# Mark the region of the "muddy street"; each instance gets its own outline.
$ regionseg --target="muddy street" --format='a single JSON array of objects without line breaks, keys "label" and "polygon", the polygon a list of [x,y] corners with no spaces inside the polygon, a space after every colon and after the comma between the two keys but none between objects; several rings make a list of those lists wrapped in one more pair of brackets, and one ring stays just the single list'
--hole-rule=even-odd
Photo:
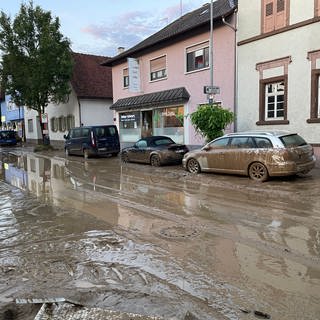
[{"label": "muddy street", "polygon": [[273,179],[265,183],[256,183],[245,177],[210,174],[191,175],[178,166],[155,167],[121,162],[119,158],[102,158],[85,160],[81,157],[65,157],[58,153],[40,155],[17,148],[3,149],[0,153],[0,319],[33,319],[41,305],[16,304],[17,299],[40,299],[63,298],[83,305],[170,319],[279,319],[283,320],[320,319],[320,169],[315,169],[306,176]]}]

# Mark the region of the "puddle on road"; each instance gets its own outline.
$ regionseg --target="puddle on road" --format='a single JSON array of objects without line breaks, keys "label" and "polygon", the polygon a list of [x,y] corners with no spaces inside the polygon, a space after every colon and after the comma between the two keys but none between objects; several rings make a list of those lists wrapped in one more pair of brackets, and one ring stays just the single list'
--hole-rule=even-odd
[{"label": "puddle on road", "polygon": [[[120,311],[184,319],[188,311],[199,319],[256,319],[254,311],[271,314],[273,319],[291,319],[313,318],[320,313],[320,240],[318,198],[310,204],[302,190],[310,190],[311,198],[316,189],[320,191],[311,178],[290,184],[290,180],[275,181],[259,186],[246,179],[234,177],[217,176],[201,175],[197,179],[171,168],[155,168],[132,165],[121,166],[118,159],[91,159],[85,163],[82,158],[72,157],[68,160],[57,158],[52,159],[28,155],[2,154],[0,168],[0,278],[0,310],[7,311],[14,298],[63,297],[86,305],[109,308]],[[264,199],[261,207],[261,191]],[[27,320],[27,313],[21,319]],[[247,315],[242,310],[251,311]]]}]

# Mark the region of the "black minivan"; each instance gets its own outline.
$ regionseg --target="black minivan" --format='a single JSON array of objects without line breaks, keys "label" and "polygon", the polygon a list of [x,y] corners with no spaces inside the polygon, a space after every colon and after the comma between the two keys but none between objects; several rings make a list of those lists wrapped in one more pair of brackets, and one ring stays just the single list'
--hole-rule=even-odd
[{"label": "black minivan", "polygon": [[70,129],[68,134],[64,135],[65,141],[65,152],[66,156],[73,154],[74,155],[83,155],[86,159],[90,156],[100,156],[108,155],[117,156],[120,151],[120,144],[118,131],[116,125],[102,125],[100,126],[86,126],[78,127]]}]

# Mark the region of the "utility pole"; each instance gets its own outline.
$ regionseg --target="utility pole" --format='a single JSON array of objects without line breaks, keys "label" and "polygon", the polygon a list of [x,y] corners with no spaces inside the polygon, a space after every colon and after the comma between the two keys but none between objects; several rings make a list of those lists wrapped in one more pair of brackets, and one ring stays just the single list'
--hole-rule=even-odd
[{"label": "utility pole", "polygon": [[209,42],[210,50],[209,60],[210,68],[210,85],[212,88],[213,84],[213,0],[211,0],[210,7],[210,38]]},{"label": "utility pole", "polygon": [[204,86],[204,91],[207,95],[208,102],[209,104],[213,104],[215,94],[219,94],[220,92],[220,88],[216,86],[214,86],[214,82],[213,61],[213,0],[211,0],[210,7],[210,29],[209,50],[209,56],[210,76],[210,85]]}]

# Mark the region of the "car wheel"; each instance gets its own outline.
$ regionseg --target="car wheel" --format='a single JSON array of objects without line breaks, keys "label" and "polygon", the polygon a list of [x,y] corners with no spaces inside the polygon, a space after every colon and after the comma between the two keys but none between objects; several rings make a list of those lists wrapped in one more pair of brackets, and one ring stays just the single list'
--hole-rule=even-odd
[{"label": "car wheel", "polygon": [[160,157],[157,155],[152,155],[150,160],[150,164],[153,166],[156,166],[157,167],[161,165]]},{"label": "car wheel", "polygon": [[196,159],[192,158],[188,160],[187,165],[187,170],[191,173],[200,173],[201,169],[199,162]]},{"label": "car wheel", "polygon": [[267,180],[269,176],[268,173],[266,166],[259,162],[255,162],[250,165],[248,173],[249,173],[249,177],[253,180],[261,182],[263,182]]},{"label": "car wheel", "polygon": [[89,157],[89,151],[87,149],[83,149],[83,155],[85,159],[88,159]]},{"label": "car wheel", "polygon": [[121,154],[121,158],[122,162],[126,163],[129,162],[129,158],[127,153],[126,152]]}]

